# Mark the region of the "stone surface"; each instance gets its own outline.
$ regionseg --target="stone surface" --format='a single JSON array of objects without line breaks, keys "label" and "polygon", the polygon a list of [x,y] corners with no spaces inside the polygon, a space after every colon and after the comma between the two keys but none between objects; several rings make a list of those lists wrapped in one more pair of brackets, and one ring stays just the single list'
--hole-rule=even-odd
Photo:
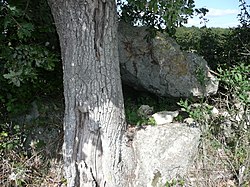
[{"label": "stone surface", "polygon": [[184,52],[180,50],[180,46],[171,38],[167,37],[162,34],[157,34],[156,38],[152,39],[148,37],[149,34],[145,27],[133,27],[121,22],[119,28],[119,46],[120,66],[123,83],[131,86],[136,89],[149,91],[160,96],[171,96],[178,97],[182,96],[186,97],[216,94],[218,87],[218,82],[215,77],[210,72],[206,62],[203,58],[193,53]]},{"label": "stone surface", "polygon": [[217,117],[219,114],[219,110],[215,107],[213,107],[211,111],[211,113],[213,117]]},{"label": "stone surface", "polygon": [[157,126],[149,126],[144,129],[137,131],[134,137],[132,145],[134,149],[134,156],[136,168],[135,171],[135,177],[134,181],[136,181],[135,186],[139,187],[154,186],[165,186],[166,181],[169,181],[174,178],[184,176],[193,163],[194,157],[197,153],[200,136],[200,131],[196,128],[192,128],[188,127],[184,124],[176,123],[170,123],[172,124]]},{"label": "stone surface", "polygon": [[154,119],[157,125],[162,125],[164,124],[173,122],[173,119],[178,116],[179,112],[177,111],[160,111],[162,112],[158,112],[152,115],[152,116]]}]

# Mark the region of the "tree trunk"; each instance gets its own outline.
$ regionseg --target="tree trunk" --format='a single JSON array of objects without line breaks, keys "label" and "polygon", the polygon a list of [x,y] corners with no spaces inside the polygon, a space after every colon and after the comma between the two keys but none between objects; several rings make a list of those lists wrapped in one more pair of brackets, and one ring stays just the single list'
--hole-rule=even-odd
[{"label": "tree trunk", "polygon": [[91,186],[104,186],[108,187],[119,186],[124,186],[123,166],[121,151],[122,138],[125,128],[124,110],[119,67],[117,43],[117,29],[116,8],[114,0],[49,0],[49,2],[58,32],[61,48],[61,53],[63,65],[64,79],[65,112],[64,123],[64,142],[63,151],[65,170],[65,175],[69,186],[72,187],[82,186],[86,187]]}]

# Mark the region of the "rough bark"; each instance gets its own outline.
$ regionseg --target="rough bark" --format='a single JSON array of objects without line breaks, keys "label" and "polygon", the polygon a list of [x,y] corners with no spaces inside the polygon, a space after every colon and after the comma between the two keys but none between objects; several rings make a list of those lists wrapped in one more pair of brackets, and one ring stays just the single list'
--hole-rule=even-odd
[{"label": "rough bark", "polygon": [[66,178],[69,186],[82,186],[86,187],[91,186],[124,186],[123,179],[121,148],[122,135],[125,129],[123,100],[121,86],[117,44],[117,26],[115,1],[107,0],[49,0],[49,2],[58,32],[61,48],[61,53],[63,65],[64,79],[65,112],[64,123],[64,141],[63,152]]}]

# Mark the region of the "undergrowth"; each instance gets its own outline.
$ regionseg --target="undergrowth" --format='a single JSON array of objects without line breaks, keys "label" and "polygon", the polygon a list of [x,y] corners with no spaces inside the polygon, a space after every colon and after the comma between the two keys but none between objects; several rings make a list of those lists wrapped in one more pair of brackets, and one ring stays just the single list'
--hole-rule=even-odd
[{"label": "undergrowth", "polygon": [[149,93],[141,91],[137,91],[132,88],[125,85],[123,85],[124,95],[124,99],[125,111],[126,119],[128,124],[133,126],[148,125],[155,125],[154,119],[150,117],[146,118],[145,116],[140,115],[138,111],[141,106],[143,105],[147,105],[152,108],[152,110],[151,114],[161,111],[166,110],[170,111],[179,109],[180,108],[177,104],[178,99],[176,98],[169,98],[159,97]]},{"label": "undergrowth", "polygon": [[[66,184],[62,174],[61,151],[61,146],[63,137],[62,130],[62,118],[59,111],[56,112],[54,104],[49,104],[39,108],[40,109],[39,118],[27,121],[17,118],[4,123],[0,123],[0,158],[1,156],[0,165],[0,187],[20,187],[24,186],[37,187],[62,186]],[[53,107],[53,115],[51,116],[45,113],[52,110]],[[42,101],[44,105],[46,101]],[[50,106],[50,110],[48,110],[48,106]],[[52,132],[56,136],[52,136]],[[49,137],[48,134],[51,134]]]},{"label": "undergrowth", "polygon": [[[147,105],[155,107],[154,112],[165,110],[180,110],[189,116],[180,115],[176,118],[182,123],[186,117],[192,118],[196,127],[200,128],[202,134],[198,154],[193,167],[181,186],[205,186],[211,187],[218,186],[241,186],[245,187],[250,186],[250,112],[249,108],[250,100],[250,65],[244,63],[240,63],[231,67],[220,67],[218,70],[218,78],[220,82],[220,88],[217,95],[213,96],[198,98],[194,100],[190,99],[181,99],[177,101],[154,97],[147,95],[139,95],[139,97],[128,97],[125,101],[126,115],[128,123],[133,125],[150,124],[138,115],[138,108],[142,105]],[[169,181],[165,186],[180,186],[177,182]]]},{"label": "undergrowth", "polygon": [[181,100],[179,103],[183,110],[187,112],[190,117],[194,119],[196,123],[202,131],[202,135],[200,147],[200,153],[196,160],[196,162],[192,171],[192,180],[187,181],[187,186],[241,186],[246,187],[250,185],[250,112],[249,108],[250,100],[250,86],[249,71],[250,66],[242,63],[226,69],[221,68],[218,70],[219,74],[220,84],[223,89],[220,89],[216,97],[202,98],[199,103],[194,104],[186,100]]}]

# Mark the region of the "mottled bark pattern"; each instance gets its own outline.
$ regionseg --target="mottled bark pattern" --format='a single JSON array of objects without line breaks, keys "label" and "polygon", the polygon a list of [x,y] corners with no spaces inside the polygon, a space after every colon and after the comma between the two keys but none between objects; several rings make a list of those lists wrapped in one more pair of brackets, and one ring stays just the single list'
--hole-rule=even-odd
[{"label": "mottled bark pattern", "polygon": [[124,130],[125,130],[123,101],[122,97],[118,57],[117,40],[117,30],[115,1],[107,0],[48,0],[53,14],[60,41],[63,66],[64,78],[65,111],[64,126],[64,142],[63,151],[65,166],[65,172],[68,182],[68,186],[82,186],[86,187],[91,186],[104,186],[108,187],[117,186],[123,186],[121,181],[122,175],[121,138]]}]

